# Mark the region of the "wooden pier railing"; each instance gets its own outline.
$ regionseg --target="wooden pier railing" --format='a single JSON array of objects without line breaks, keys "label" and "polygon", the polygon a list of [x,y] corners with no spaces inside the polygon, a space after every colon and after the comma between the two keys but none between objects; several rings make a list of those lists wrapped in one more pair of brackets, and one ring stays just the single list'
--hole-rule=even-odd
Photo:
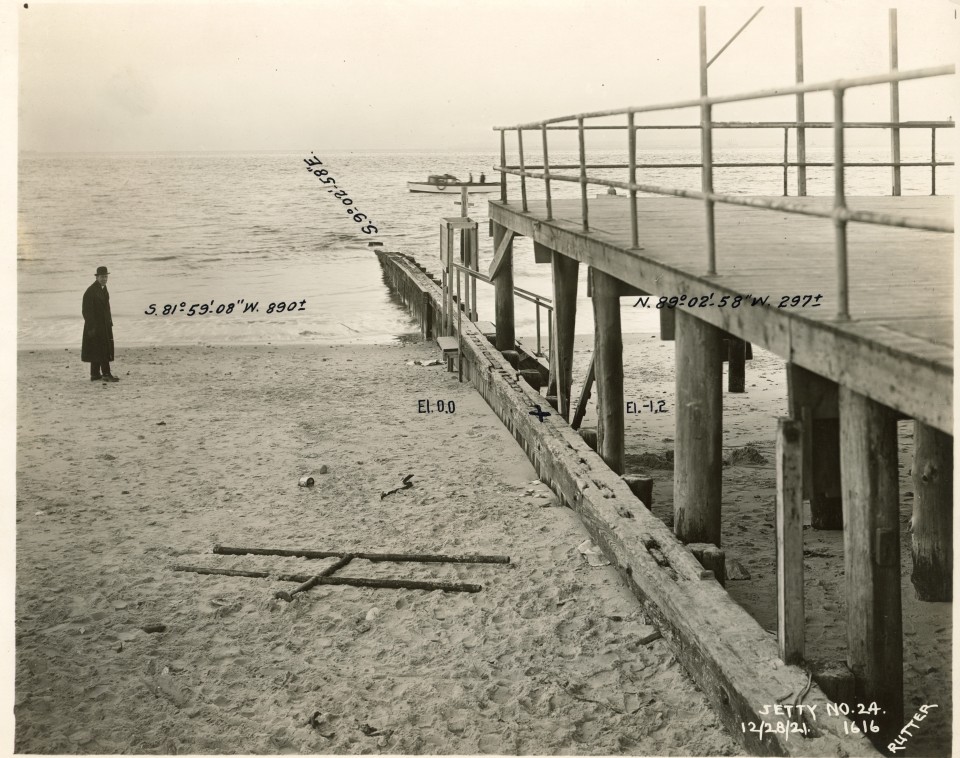
[{"label": "wooden pier railing", "polygon": [[[836,229],[837,311],[838,318],[849,318],[847,275],[847,224],[853,222],[952,233],[953,223],[894,214],[852,210],[847,207],[845,189],[845,168],[858,164],[845,161],[845,130],[849,128],[928,128],[932,130],[932,155],[935,156],[935,132],[937,128],[952,128],[953,122],[847,122],[844,117],[844,95],[851,89],[952,75],[956,67],[949,65],[813,84],[806,84],[736,95],[704,97],[667,104],[613,109],[552,118],[513,126],[494,126],[500,134],[500,165],[494,168],[501,173],[501,201],[508,202],[507,175],[520,176],[522,210],[528,211],[527,178],[543,180],[548,220],[552,220],[551,181],[579,183],[581,190],[582,230],[590,231],[588,189],[590,185],[623,189],[628,192],[631,206],[632,249],[640,247],[637,211],[637,193],[642,192],[704,201],[707,275],[717,275],[714,205],[719,203],[752,207],[832,219]],[[831,211],[789,201],[716,193],[713,184],[713,168],[732,164],[714,164],[711,131],[716,128],[748,128],[743,126],[717,125],[712,121],[712,108],[717,105],[806,94],[816,92],[831,92],[834,100],[834,119],[831,125],[814,122],[793,124],[757,122],[753,128],[825,128],[832,128],[834,144],[834,202]],[[701,191],[637,182],[637,168],[650,167],[637,162],[637,131],[643,128],[695,128],[701,131],[701,152],[699,166],[702,170]],[[590,128],[625,129],[628,133],[628,162],[621,164],[591,164],[586,160],[585,131]],[[563,166],[580,169],[578,175],[555,173],[549,162],[548,131],[565,128],[578,130],[579,162]],[[636,114],[681,110],[700,108],[701,122],[699,126],[639,126],[634,123]],[[542,171],[535,171],[524,163],[523,131],[538,131],[542,133],[543,153]],[[587,174],[588,168],[628,168],[629,174],[627,182]],[[509,165],[506,159],[506,134],[509,130],[517,133],[519,165]],[[586,120],[604,118],[617,115],[627,116],[626,126],[587,126]],[[930,164],[934,189],[936,167],[953,163],[938,162],[932,157]],[[736,166],[778,166],[770,163],[743,163]],[[793,163],[806,167],[820,164],[805,161]],[[896,160],[890,166],[912,165]],[[577,126],[564,126],[573,120]]]}]

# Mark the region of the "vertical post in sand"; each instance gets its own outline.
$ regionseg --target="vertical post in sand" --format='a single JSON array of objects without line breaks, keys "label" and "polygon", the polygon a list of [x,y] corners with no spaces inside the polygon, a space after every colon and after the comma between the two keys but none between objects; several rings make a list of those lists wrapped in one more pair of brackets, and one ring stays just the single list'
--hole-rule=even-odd
[{"label": "vertical post in sand", "polygon": [[[495,308],[496,346],[497,350],[514,350],[516,345],[514,313],[514,298],[512,248],[512,241],[506,250],[503,261],[493,280],[495,288]],[[507,232],[506,228],[499,224],[493,223],[493,230],[494,250],[499,249],[500,243]]]},{"label": "vertical post in sand", "polygon": [[659,310],[660,326],[660,341],[674,341],[675,337],[676,311],[673,309],[663,308]]},{"label": "vertical post in sand", "polygon": [[425,291],[422,294],[422,332],[424,340],[428,340],[433,336],[433,312],[431,299],[429,293]]},{"label": "vertical post in sand", "polygon": [[598,395],[598,453],[616,474],[622,474],[624,470],[624,407],[623,384],[622,342],[620,311],[620,280],[596,269],[592,269],[592,297],[595,325],[595,348],[594,355],[596,380]]},{"label": "vertical post in sand", "polygon": [[734,336],[730,335],[728,339],[728,391],[731,393],[745,393],[745,373],[746,345],[745,341]]},{"label": "vertical post in sand", "polygon": [[840,426],[837,396],[838,390],[837,384],[791,363],[787,367],[788,391],[791,418],[804,420],[804,487],[811,502],[811,527],[820,530],[840,530],[843,525],[842,494],[840,463]]},{"label": "vertical post in sand", "polygon": [[792,664],[803,660],[805,636],[804,619],[802,473],[802,421],[780,417],[776,445],[776,489],[777,581],[778,615],[778,639],[780,655],[784,662]]},{"label": "vertical post in sand", "polygon": [[890,409],[842,385],[839,396],[845,559],[848,624],[848,665],[854,675],[857,698],[860,703],[876,702],[884,713],[878,724],[882,741],[899,730],[903,723],[903,658],[900,573],[899,516],[899,493],[896,416]]},{"label": "vertical post in sand", "polygon": [[[470,231],[470,268],[474,271],[479,271],[479,231],[476,224]],[[476,277],[469,277],[470,285],[471,321],[475,322],[479,320],[477,308],[477,281]]]},{"label": "vertical post in sand", "polygon": [[554,315],[553,344],[551,348],[551,364],[554,368],[555,372],[559,411],[565,420],[569,421],[570,417],[573,357],[579,269],[579,261],[552,251],[553,297]]},{"label": "vertical post in sand", "polygon": [[837,418],[821,418],[814,412],[811,419],[811,524],[814,529],[825,530],[838,530],[843,528],[843,515],[841,473],[840,422]]},{"label": "vertical post in sand", "polygon": [[674,519],[676,536],[684,543],[699,542],[721,546],[722,440],[722,363],[723,331],[683,311],[676,311],[676,398],[677,407],[674,482]]},{"label": "vertical post in sand", "polygon": [[439,332],[442,336],[450,336],[452,329],[452,295],[450,286],[451,282],[450,277],[453,243],[453,229],[448,225],[442,225],[441,230],[442,291],[442,320]]},{"label": "vertical post in sand", "polygon": [[915,425],[915,459],[912,473],[915,493],[913,513],[912,548],[913,571],[911,579],[919,599],[926,601],[952,601],[952,548],[953,440],[951,436],[917,421]]}]

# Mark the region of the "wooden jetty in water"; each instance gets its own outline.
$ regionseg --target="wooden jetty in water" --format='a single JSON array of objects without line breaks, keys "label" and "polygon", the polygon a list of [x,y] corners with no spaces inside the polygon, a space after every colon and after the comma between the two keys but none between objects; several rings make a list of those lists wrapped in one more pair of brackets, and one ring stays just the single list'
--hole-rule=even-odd
[{"label": "wooden jetty in water", "polygon": [[[449,354],[518,438],[545,481],[573,508],[671,641],[679,657],[747,748],[765,754],[874,754],[871,746],[836,720],[818,718],[803,738],[741,730],[745,723],[762,721],[760,710],[803,688],[804,643],[802,500],[809,497],[814,528],[844,529],[849,673],[839,677],[819,677],[804,702],[876,703],[884,713],[871,740],[884,750],[904,725],[897,420],[915,420],[913,581],[922,600],[952,601],[953,198],[900,195],[899,129],[950,129],[952,122],[902,122],[894,111],[889,122],[856,125],[892,131],[892,197],[848,197],[845,192],[844,95],[849,89],[886,84],[894,96],[901,82],[953,74],[953,67],[898,72],[893,41],[890,74],[818,84],[796,86],[739,96],[708,97],[705,85],[705,20],[701,9],[701,98],[677,103],[576,115],[499,128],[501,197],[489,203],[494,254],[488,277],[477,273],[476,222],[448,218],[443,226],[444,279],[435,284],[410,259],[378,253],[390,278]],[[787,363],[790,417],[779,420],[777,439],[778,636],[775,643],[724,592],[692,554],[697,553],[721,573],[722,361],[730,360],[731,391],[741,391],[746,343],[758,344]],[[673,533],[636,502],[624,480],[624,406],[620,299],[645,295],[677,298],[677,307],[661,309],[661,337],[676,341],[676,416]],[[783,198],[720,194],[713,187],[712,129],[712,108],[717,104],[795,95],[797,123],[758,123],[754,127],[794,129],[798,138],[796,167],[799,196]],[[538,423],[529,410],[545,398],[517,370],[543,368],[517,344],[513,315],[513,241],[518,234],[532,240],[536,262],[551,265],[553,285],[550,362],[539,382],[561,419]],[[639,114],[696,107],[701,115],[701,189],[691,190],[638,182],[637,135],[645,127],[635,124]],[[598,398],[597,459],[570,426],[573,349],[580,264],[589,266],[595,329],[594,372]],[[834,191],[831,197],[805,196],[804,130],[827,127],[834,135]],[[586,157],[585,135],[593,120],[625,116],[629,155],[623,165],[591,164]],[[475,308],[460,292],[460,274],[490,282],[496,289],[495,333],[477,328]],[[555,129],[577,130],[580,156],[577,165],[550,165],[548,136]],[[828,125],[803,121],[803,95],[815,92],[831,93],[835,118]],[[524,159],[524,132],[539,135],[543,160],[532,166]],[[551,189],[558,181],[578,184],[580,199],[553,199]],[[625,190],[626,196],[588,198],[590,185]],[[506,134],[517,134],[517,163],[507,161]],[[625,168],[625,181],[591,174],[597,169]],[[519,195],[508,196],[508,177],[519,177]],[[451,255],[457,233],[461,236],[460,263]],[[541,199],[528,197],[533,180],[543,191]],[[933,175],[938,165],[933,146],[929,165]]]}]

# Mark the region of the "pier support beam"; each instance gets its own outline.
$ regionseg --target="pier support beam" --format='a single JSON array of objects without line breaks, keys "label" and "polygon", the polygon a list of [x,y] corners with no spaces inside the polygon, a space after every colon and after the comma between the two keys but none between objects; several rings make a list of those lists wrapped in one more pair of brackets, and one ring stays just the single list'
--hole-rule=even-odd
[{"label": "pier support beam", "polygon": [[721,543],[722,443],[722,381],[723,331],[683,311],[676,311],[676,401],[677,407],[674,482],[674,513],[675,533],[683,543],[710,542],[719,547]]},{"label": "pier support beam", "polygon": [[[516,343],[515,328],[512,241],[508,244],[498,265],[498,269],[492,276],[495,289],[495,304],[496,348],[500,350],[514,350]],[[508,234],[513,234],[506,227],[493,223],[493,237],[495,250],[499,250],[503,239]]]},{"label": "pier support beam", "polygon": [[926,601],[941,601],[948,602],[952,600],[952,548],[953,443],[953,437],[919,422],[915,422],[915,454],[912,474],[915,492],[912,525],[912,548],[913,570],[911,579],[919,599]]},{"label": "pier support beam", "polygon": [[551,368],[554,374],[558,399],[559,411],[565,420],[570,421],[572,375],[579,267],[579,261],[552,251],[552,267],[554,322],[553,337],[554,343],[551,349]]},{"label": "pier support beam", "polygon": [[840,465],[840,428],[838,404],[838,385],[816,374],[793,364],[787,364],[789,406],[791,418],[803,421],[804,455],[804,493],[810,500],[812,528],[820,530],[840,530],[843,526],[842,493]]},{"label": "pier support beam", "polygon": [[673,341],[675,338],[676,310],[664,308],[659,310],[660,326],[660,337],[661,341]]},{"label": "pier support beam", "polygon": [[778,623],[778,644],[781,658],[787,663],[800,663],[804,657],[805,634],[804,595],[802,477],[802,423],[797,419],[781,418],[778,422],[776,449],[776,498],[777,579]]},{"label": "pier support beam", "polygon": [[624,410],[622,344],[620,309],[620,281],[596,269],[592,269],[592,296],[595,326],[595,371],[598,396],[598,453],[616,474],[622,474],[624,470]]},{"label": "pier support beam", "polygon": [[745,376],[746,342],[730,334],[728,344],[728,392],[733,393],[745,393]]},{"label": "pier support beam", "polygon": [[899,521],[899,494],[896,416],[892,410],[842,385],[839,389],[846,587],[848,622],[848,664],[854,675],[858,703],[876,702],[885,714],[878,721],[879,735],[885,745],[888,736],[897,734],[903,723],[903,661]]}]

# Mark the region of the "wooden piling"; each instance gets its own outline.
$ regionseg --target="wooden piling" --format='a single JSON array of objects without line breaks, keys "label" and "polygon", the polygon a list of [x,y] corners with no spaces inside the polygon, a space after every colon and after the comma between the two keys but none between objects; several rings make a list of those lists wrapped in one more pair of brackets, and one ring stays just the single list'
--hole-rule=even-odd
[{"label": "wooden piling", "polygon": [[810,500],[812,527],[821,530],[839,530],[843,527],[842,490],[840,464],[840,429],[837,384],[791,363],[787,363],[788,401],[791,418],[803,421],[804,452],[803,465],[805,494]]},{"label": "wooden piling", "polygon": [[433,332],[433,318],[432,301],[428,292],[421,292],[422,301],[421,308],[421,323],[423,339],[428,340],[435,336]]},{"label": "wooden piling", "polygon": [[[497,336],[496,341],[497,350],[513,350],[515,346],[514,294],[512,252],[512,242],[508,243],[493,279],[495,290],[495,320]],[[493,228],[494,249],[500,249],[501,240],[508,234],[514,234],[501,225],[494,223]]]},{"label": "wooden piling", "polygon": [[854,709],[857,702],[856,697],[854,676],[845,663],[825,662],[815,662],[810,665],[813,669],[813,679],[830,699],[837,704],[845,703]]},{"label": "wooden piling", "polygon": [[659,310],[660,328],[660,341],[673,341],[675,337],[676,311],[672,309],[664,308]]},{"label": "wooden piling", "polygon": [[811,479],[812,487],[810,500],[811,506],[811,527],[820,530],[838,530],[843,528],[842,484],[841,477],[840,420],[835,418],[820,418],[814,413],[811,419]]},{"label": "wooden piling", "polygon": [[884,713],[877,721],[883,743],[890,734],[896,734],[903,724],[903,656],[900,584],[899,499],[896,416],[890,409],[842,385],[839,390],[846,585],[848,624],[848,665],[854,675],[858,703],[876,702]]},{"label": "wooden piling", "polygon": [[733,393],[741,393],[745,392],[745,371],[746,345],[745,341],[734,336],[730,335],[728,342],[728,392]]},{"label": "wooden piling", "polygon": [[597,450],[597,429],[590,427],[582,428],[579,431],[580,436],[589,447],[596,452]]},{"label": "wooden piling", "polygon": [[952,600],[952,548],[953,443],[953,437],[919,422],[915,422],[915,453],[913,470],[914,500],[912,527],[912,550],[913,570],[911,579],[919,599],[926,601],[939,601],[948,602]]},{"label": "wooden piling", "polygon": [[521,369],[520,372],[521,378],[525,380],[533,389],[539,391],[543,385],[542,377],[539,371],[534,369]]},{"label": "wooden piling", "polygon": [[805,626],[804,622],[803,542],[802,463],[802,421],[780,417],[776,443],[776,517],[777,563],[778,637],[780,656],[787,663],[800,663],[804,657]]},{"label": "wooden piling", "polygon": [[653,493],[653,480],[652,478],[635,475],[625,475],[621,477],[627,484],[632,492],[648,509],[652,509]]},{"label": "wooden piling", "polygon": [[674,514],[675,532],[682,543],[709,542],[719,547],[721,543],[722,409],[722,330],[680,310],[676,315],[676,400],[677,406],[674,481]]},{"label": "wooden piling", "polygon": [[620,310],[620,281],[601,271],[592,269],[593,293],[592,297],[595,325],[595,369],[598,398],[598,453],[615,473],[622,474],[624,470],[624,406],[623,383],[622,342]]},{"label": "wooden piling", "polygon": [[721,586],[725,586],[726,580],[725,552],[712,543],[691,543],[686,546],[694,555],[704,569],[712,571],[715,579],[719,582]]},{"label": "wooden piling", "polygon": [[553,346],[551,348],[551,365],[555,371],[557,396],[561,415],[569,422],[570,418],[572,375],[579,267],[579,261],[552,251],[553,302],[554,312]]},{"label": "wooden piling", "polygon": [[588,401],[590,397],[593,384],[595,377],[595,359],[592,355],[586,377],[582,386],[580,395],[574,417],[571,423],[571,427],[575,430],[579,429],[585,414]]}]

